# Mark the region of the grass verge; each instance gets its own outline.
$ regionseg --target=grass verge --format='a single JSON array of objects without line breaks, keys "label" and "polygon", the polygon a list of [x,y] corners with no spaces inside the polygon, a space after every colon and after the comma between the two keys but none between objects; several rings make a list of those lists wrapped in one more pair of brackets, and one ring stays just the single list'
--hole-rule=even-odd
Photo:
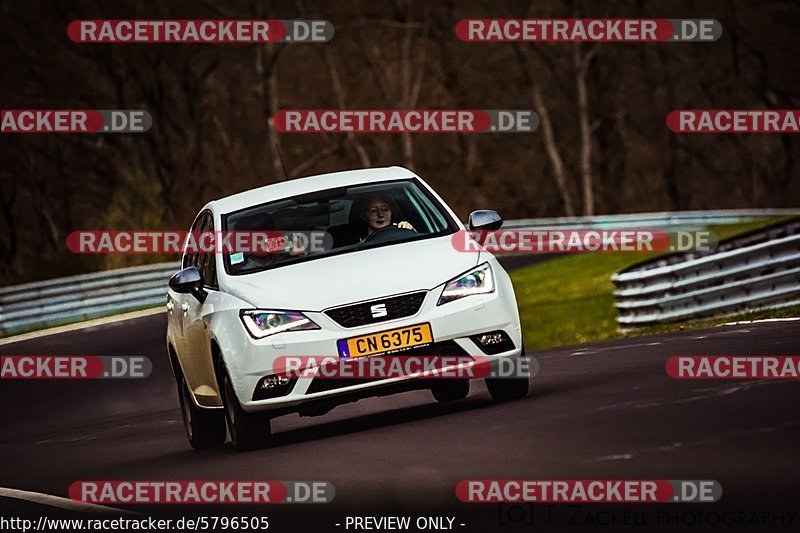
[{"label": "grass verge", "polygon": [[[707,326],[731,321],[794,316],[800,316],[800,307],[751,312],[740,315],[644,328],[625,334],[621,333],[617,327],[611,276],[619,270],[659,255],[655,253],[599,253],[566,256],[511,272],[511,278],[515,288],[527,350],[591,342],[636,335]],[[771,218],[752,222],[711,227],[719,240],[774,223],[781,218]]]}]

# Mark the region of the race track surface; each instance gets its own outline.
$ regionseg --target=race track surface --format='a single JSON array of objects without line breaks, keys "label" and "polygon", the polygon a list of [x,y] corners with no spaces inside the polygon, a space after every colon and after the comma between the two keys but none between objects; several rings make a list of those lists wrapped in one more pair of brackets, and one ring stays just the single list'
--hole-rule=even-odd
[{"label": "race track surface", "polygon": [[[436,404],[427,390],[365,400],[337,408],[325,416],[305,419],[293,414],[273,421],[273,445],[257,452],[237,453],[229,446],[206,452],[191,451],[183,433],[175,390],[164,347],[165,318],[162,314],[1,346],[0,354],[147,355],[154,363],[154,373],[146,380],[3,381],[0,385],[0,486],[65,496],[72,481],[100,479],[232,479],[327,480],[336,486],[335,502],[327,505],[269,507],[277,532],[299,515],[335,530],[345,530],[333,525],[347,513],[390,512],[417,515],[451,511],[463,525],[457,530],[480,531],[503,520],[495,504],[458,504],[453,486],[462,479],[717,479],[725,492],[714,509],[797,510],[800,491],[797,452],[800,436],[800,381],[674,380],[665,375],[664,363],[672,355],[796,355],[800,350],[799,322],[773,322],[719,327],[533,352],[542,366],[527,398],[506,404],[493,404],[482,382],[474,382],[468,399],[445,405]],[[0,511],[28,510],[29,506],[0,500]]]}]

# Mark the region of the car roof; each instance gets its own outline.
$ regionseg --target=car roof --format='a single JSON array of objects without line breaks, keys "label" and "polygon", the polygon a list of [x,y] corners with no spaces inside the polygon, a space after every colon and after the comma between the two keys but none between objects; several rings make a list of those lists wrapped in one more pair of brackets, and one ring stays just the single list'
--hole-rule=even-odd
[{"label": "car roof", "polygon": [[418,176],[409,170],[398,166],[391,167],[351,170],[305,177],[277,183],[245,191],[210,202],[204,209],[211,208],[219,215],[233,212],[248,207],[299,195],[332,188],[361,184],[412,178]]}]

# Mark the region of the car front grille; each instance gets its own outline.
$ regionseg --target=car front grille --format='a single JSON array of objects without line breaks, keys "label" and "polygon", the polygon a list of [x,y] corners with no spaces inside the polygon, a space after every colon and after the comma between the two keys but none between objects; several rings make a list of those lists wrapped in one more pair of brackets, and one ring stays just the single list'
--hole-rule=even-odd
[{"label": "car front grille", "polygon": [[342,327],[350,328],[378,323],[410,316],[418,312],[426,296],[426,290],[402,295],[378,299],[346,306],[330,309],[323,312]]},{"label": "car front grille", "polygon": [[[391,355],[395,357],[426,356],[470,356],[455,341],[451,340],[416,348],[409,349],[397,354]],[[316,377],[312,382],[305,394],[310,394],[329,391],[351,386],[374,382],[386,379],[381,377],[357,378],[338,378],[334,379],[322,377]],[[376,355],[368,357],[381,357],[381,355]]]}]

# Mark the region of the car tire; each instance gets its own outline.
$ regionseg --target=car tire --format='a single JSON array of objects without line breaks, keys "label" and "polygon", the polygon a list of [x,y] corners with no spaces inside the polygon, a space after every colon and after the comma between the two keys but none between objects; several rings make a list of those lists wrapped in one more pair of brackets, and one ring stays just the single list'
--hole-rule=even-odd
[{"label": "car tire", "polygon": [[178,379],[178,391],[184,428],[190,445],[196,450],[202,450],[222,446],[226,439],[226,429],[224,413],[218,410],[209,410],[198,408],[193,400],[184,376],[179,372]]},{"label": "car tire", "polygon": [[[530,379],[528,375],[524,377],[506,378],[485,378],[485,382],[490,395],[495,402],[505,402],[522,398],[528,395]],[[523,343],[521,357],[525,357],[525,349]]]},{"label": "car tire", "polygon": [[529,391],[529,378],[525,377],[523,378],[489,378],[485,379],[486,385],[493,400],[500,402],[504,402],[526,397]]},{"label": "car tire", "polygon": [[437,402],[444,403],[464,399],[468,396],[470,389],[470,381],[467,379],[441,379],[431,387],[431,391]]},{"label": "car tire", "polygon": [[266,417],[260,414],[247,413],[241,406],[236,396],[227,372],[223,372],[222,383],[222,395],[225,408],[225,417],[233,446],[239,451],[249,451],[264,447],[268,442],[271,433],[269,421]]}]

